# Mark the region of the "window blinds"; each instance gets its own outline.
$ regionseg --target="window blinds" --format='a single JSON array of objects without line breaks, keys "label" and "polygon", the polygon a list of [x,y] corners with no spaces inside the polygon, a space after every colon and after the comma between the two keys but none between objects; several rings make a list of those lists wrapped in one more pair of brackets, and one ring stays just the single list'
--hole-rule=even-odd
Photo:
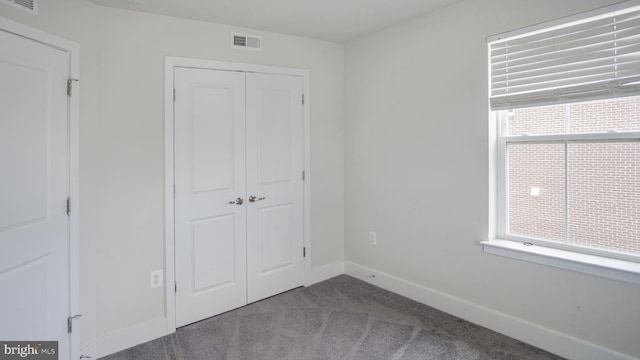
[{"label": "window blinds", "polygon": [[640,95],[640,5],[585,19],[504,38],[489,41],[490,59],[490,105],[492,110],[499,110],[634,95]]}]

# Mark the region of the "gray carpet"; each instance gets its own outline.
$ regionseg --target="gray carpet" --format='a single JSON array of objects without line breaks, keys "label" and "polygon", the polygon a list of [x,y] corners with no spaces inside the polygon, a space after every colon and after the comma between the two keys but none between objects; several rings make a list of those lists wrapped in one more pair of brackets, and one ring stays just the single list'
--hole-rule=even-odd
[{"label": "gray carpet", "polygon": [[473,360],[506,359],[561,359],[552,354],[395,294],[348,276],[344,275],[304,288],[299,288],[202,321],[179,329],[175,333],[103,358],[101,360],[216,360],[220,359],[265,360],[275,359],[308,360],[332,359],[369,360],[385,359],[404,360],[431,359],[468,359]]}]

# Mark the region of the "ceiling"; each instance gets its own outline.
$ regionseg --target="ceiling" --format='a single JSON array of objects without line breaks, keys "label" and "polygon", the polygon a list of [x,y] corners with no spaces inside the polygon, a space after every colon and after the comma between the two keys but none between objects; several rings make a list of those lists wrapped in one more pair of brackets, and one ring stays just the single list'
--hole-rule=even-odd
[{"label": "ceiling", "polygon": [[149,0],[144,4],[135,4],[127,0],[88,0],[98,5],[172,16],[251,28],[317,39],[343,43],[391,25],[399,23],[455,2],[460,0]]}]

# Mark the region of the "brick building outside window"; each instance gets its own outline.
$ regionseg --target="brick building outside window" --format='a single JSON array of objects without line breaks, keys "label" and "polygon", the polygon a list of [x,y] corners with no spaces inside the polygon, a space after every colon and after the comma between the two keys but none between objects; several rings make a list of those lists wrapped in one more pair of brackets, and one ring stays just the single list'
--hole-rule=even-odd
[{"label": "brick building outside window", "polygon": [[[536,142],[517,142],[507,144],[505,164],[507,200],[506,211],[507,233],[512,235],[640,255],[640,141],[627,139],[618,141]],[[640,132],[640,96],[525,108],[506,111],[501,131],[505,136],[528,137],[542,135]]]}]

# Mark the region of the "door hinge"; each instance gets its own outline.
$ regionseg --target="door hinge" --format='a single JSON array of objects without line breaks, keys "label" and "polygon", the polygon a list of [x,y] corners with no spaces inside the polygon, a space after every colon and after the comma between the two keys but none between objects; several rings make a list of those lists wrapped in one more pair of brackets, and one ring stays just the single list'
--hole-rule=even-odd
[{"label": "door hinge", "polygon": [[306,258],[306,247],[303,247],[303,258]]},{"label": "door hinge", "polygon": [[174,87],[173,92],[173,100],[175,103],[176,97],[176,90]]},{"label": "door hinge", "polygon": [[67,95],[70,96],[72,95],[73,86],[73,82],[75,81],[79,81],[80,80],[76,79],[71,78],[67,80]]},{"label": "door hinge", "polygon": [[305,172],[303,169],[302,174],[302,181],[305,181]]},{"label": "door hinge", "polygon": [[306,95],[302,94],[302,103],[304,106],[305,102],[305,96]]},{"label": "door hinge", "polygon": [[67,318],[67,329],[69,334],[72,333],[73,329],[73,320],[82,317],[82,315],[78,314],[74,315]]},{"label": "door hinge", "polygon": [[66,203],[66,212],[69,217],[71,213],[71,203],[70,198],[67,198]]},{"label": "door hinge", "polygon": [[177,281],[174,281],[174,292],[177,293]]}]

